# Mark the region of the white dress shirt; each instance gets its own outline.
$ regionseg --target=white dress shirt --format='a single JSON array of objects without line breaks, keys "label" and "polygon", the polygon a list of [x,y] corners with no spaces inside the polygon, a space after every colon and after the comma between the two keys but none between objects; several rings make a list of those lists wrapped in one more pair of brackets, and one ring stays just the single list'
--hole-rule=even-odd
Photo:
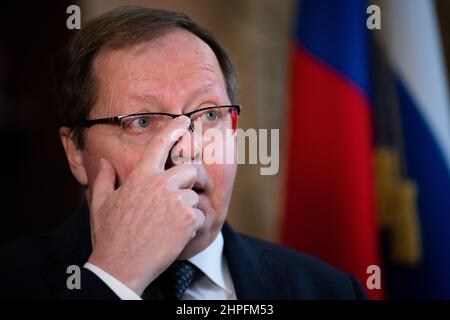
[{"label": "white dress shirt", "polygon": [[[187,260],[203,272],[203,276],[196,280],[186,291],[183,296],[182,300],[200,300],[204,299],[219,300],[236,300],[236,294],[226,259],[223,253],[224,239],[220,232],[213,242],[205,249],[196,255]],[[83,266],[95,274],[122,300],[141,300],[141,297],[121,282],[100,268],[90,263],[87,263]]]}]

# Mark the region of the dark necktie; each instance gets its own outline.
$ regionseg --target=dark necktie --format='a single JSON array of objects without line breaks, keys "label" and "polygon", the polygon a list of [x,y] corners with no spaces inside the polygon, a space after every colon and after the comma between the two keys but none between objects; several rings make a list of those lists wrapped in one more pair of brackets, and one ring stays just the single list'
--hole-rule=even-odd
[{"label": "dark necktie", "polygon": [[[171,300],[180,300],[183,296],[186,290],[192,282],[194,278],[194,275],[197,269],[194,265],[187,261],[175,261],[172,265],[161,274],[156,281],[147,288],[143,295],[143,299],[159,299],[161,298]],[[156,291],[159,291],[159,295]]]}]

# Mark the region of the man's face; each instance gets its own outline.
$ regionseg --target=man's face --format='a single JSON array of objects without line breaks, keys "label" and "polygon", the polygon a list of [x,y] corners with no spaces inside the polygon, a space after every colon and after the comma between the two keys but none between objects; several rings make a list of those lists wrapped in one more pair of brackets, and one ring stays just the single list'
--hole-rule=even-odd
[{"label": "man's face", "polygon": [[[150,42],[126,49],[101,52],[94,62],[94,74],[98,81],[98,98],[87,119],[95,119],[144,112],[163,112],[177,114],[189,112],[199,108],[217,105],[230,105],[222,72],[216,57],[210,47],[195,35],[183,30],[174,30]],[[147,145],[149,139],[124,134],[117,125],[97,125],[85,130],[85,145],[81,151],[88,190],[96,178],[98,165],[101,158],[108,159],[116,170],[118,187],[122,184],[137,165]],[[218,233],[225,219],[231,195],[236,169],[236,164],[202,164],[196,164],[198,176],[197,180],[202,186],[198,208],[204,213],[206,218],[204,226],[186,248],[184,254],[193,255],[208,245]]]}]

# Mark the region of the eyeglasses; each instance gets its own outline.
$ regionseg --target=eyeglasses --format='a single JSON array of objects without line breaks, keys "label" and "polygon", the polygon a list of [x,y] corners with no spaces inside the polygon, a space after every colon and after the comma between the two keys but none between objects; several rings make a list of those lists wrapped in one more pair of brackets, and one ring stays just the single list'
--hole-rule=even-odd
[{"label": "eyeglasses", "polygon": [[196,124],[201,124],[202,130],[213,129],[225,130],[230,129],[234,132],[237,126],[237,120],[242,108],[240,105],[227,105],[225,106],[214,106],[203,108],[184,114],[174,114],[159,112],[151,112],[122,115],[106,118],[87,120],[81,123],[79,126],[89,128],[94,125],[101,124],[111,124],[120,126],[124,130],[129,133],[142,133],[149,132],[166,125],[168,120],[176,118],[183,115],[189,117],[191,121],[190,130],[193,131]]}]

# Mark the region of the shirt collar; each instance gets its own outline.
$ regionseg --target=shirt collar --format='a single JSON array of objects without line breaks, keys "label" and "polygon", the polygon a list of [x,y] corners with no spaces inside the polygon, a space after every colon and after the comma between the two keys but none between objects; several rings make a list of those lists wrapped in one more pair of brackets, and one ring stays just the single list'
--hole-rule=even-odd
[{"label": "shirt collar", "polygon": [[195,265],[198,268],[213,282],[218,286],[227,291],[231,293],[231,289],[225,280],[224,274],[226,271],[226,263],[223,254],[224,241],[223,236],[221,232],[219,232],[214,241],[205,249],[194,256],[188,259],[188,261]]}]

